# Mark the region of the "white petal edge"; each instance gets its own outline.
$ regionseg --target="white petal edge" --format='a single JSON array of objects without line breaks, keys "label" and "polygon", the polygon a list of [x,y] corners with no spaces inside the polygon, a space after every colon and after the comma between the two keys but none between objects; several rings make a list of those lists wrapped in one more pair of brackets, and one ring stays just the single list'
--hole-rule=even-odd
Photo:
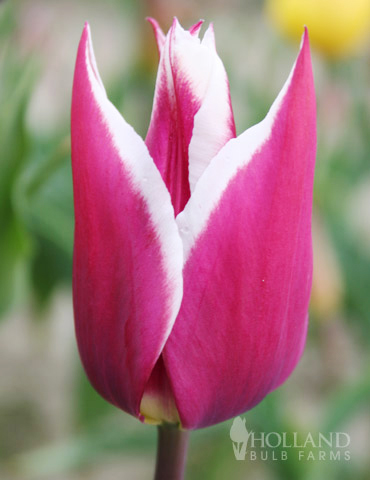
[{"label": "white petal edge", "polygon": [[216,51],[213,26],[211,23],[204,36],[201,44],[203,48],[207,48],[212,59],[212,68],[209,77],[209,81],[205,95],[201,106],[194,118],[193,136],[189,145],[189,179],[190,189],[193,194],[196,185],[199,179],[212,160],[230,138],[231,124],[233,120],[229,92],[229,86],[226,72],[222,62]]},{"label": "white petal edge", "polygon": [[[175,17],[172,25],[163,43],[158,71],[150,125],[157,112],[163,86],[163,79],[167,84],[168,94],[171,98],[172,105],[176,106],[177,101],[173,77],[178,75],[177,80],[183,80],[187,85],[193,96],[201,105],[194,118],[193,136],[189,145],[189,181],[191,193],[194,189],[196,183],[212,159],[231,137],[228,122],[230,116],[233,121],[230,105],[229,89],[227,77],[223,64],[216,51],[214,33],[212,23],[201,41],[198,36],[202,21],[193,26],[193,32],[185,30]],[[154,20],[149,19],[154,28],[159,28]]]},{"label": "white petal edge", "polygon": [[[237,174],[239,169],[247,166],[253,157],[270,137],[275,118],[291,83],[297,60],[296,60],[284,85],[271,107],[264,120],[248,129],[236,138],[230,140],[212,160],[198,181],[192,194],[183,211],[178,214],[176,218],[184,248],[184,265],[185,265],[198,238],[206,227],[211,214],[219,204],[223,194],[232,180]],[[303,34],[300,49],[302,49],[304,36]]]},{"label": "white petal edge", "polygon": [[169,314],[167,327],[160,350],[162,350],[171,331],[181,304],[183,293],[182,269],[183,265],[183,251],[182,242],[179,234],[169,193],[153,161],[143,140],[125,120],[107,97],[106,93],[97,70],[89,26],[87,26],[88,37],[87,50],[85,56],[88,75],[93,94],[112,139],[114,145],[125,167],[130,173],[133,187],[144,199],[153,225],[157,230],[163,261],[163,268],[167,275],[168,285],[171,295],[167,306]]}]

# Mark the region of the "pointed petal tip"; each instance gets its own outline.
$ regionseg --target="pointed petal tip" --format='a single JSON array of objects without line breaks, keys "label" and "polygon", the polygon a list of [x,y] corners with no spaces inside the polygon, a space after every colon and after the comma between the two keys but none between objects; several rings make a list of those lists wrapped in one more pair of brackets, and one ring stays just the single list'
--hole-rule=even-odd
[{"label": "pointed petal tip", "polygon": [[[79,45],[79,52],[78,56],[77,61],[80,68],[85,68],[90,69],[93,75],[97,81],[98,85],[105,94],[105,89],[99,73],[96,61],[94,52],[92,39],[90,26],[88,21],[84,22],[84,26]],[[77,68],[77,62],[76,64],[76,70]],[[80,57],[80,62],[78,59]]]},{"label": "pointed petal tip", "polygon": [[177,30],[185,33],[190,33],[190,35],[194,36],[198,36],[200,30],[205,21],[204,19],[200,19],[199,21],[194,24],[187,30],[183,27],[176,16],[174,16],[172,24],[170,30],[171,31],[175,32]]},{"label": "pointed petal tip", "polygon": [[149,22],[151,25],[155,33],[158,31],[163,33],[161,28],[157,20],[152,17],[147,16],[146,18],[145,16],[145,20]]},{"label": "pointed petal tip", "polygon": [[181,37],[185,32],[184,28],[182,26],[176,16],[174,16],[172,24],[169,30],[168,35],[170,39],[170,43],[176,41],[176,39],[181,38]]},{"label": "pointed petal tip", "polygon": [[183,30],[181,25],[178,20],[176,16],[174,16],[173,19],[172,23],[167,35],[171,38],[174,38],[175,33],[177,29]]},{"label": "pointed petal tip", "polygon": [[81,41],[83,40],[86,42],[91,43],[91,30],[90,25],[88,21],[85,21],[84,24],[83,30],[82,32]]},{"label": "pointed petal tip", "polygon": [[157,45],[159,55],[160,57],[165,41],[165,35],[160,26],[158,22],[153,18],[148,16],[146,19],[150,24],[153,30],[155,37]]},{"label": "pointed petal tip", "polygon": [[189,28],[189,31],[191,35],[198,35],[199,32],[204,22],[204,19],[200,19],[200,20]]},{"label": "pointed petal tip", "polygon": [[88,22],[86,21],[85,20],[80,40],[80,44],[82,41],[86,41],[86,40],[90,35],[90,27]]},{"label": "pointed petal tip", "polygon": [[92,50],[92,43],[91,30],[90,25],[88,21],[85,21],[80,41],[81,45],[82,43],[90,50]]},{"label": "pointed petal tip", "polygon": [[159,25],[157,21],[152,17],[148,16],[147,17],[146,15],[145,20],[150,23],[153,28],[159,27]]},{"label": "pointed petal tip", "polygon": [[[189,29],[189,31],[185,29],[184,28],[176,16],[174,16],[173,21],[171,26],[170,31],[176,32],[177,31],[183,33],[191,31]],[[193,26],[196,27],[197,24]],[[191,28],[193,28],[192,26]]]},{"label": "pointed petal tip", "polygon": [[202,44],[205,44],[210,45],[216,49],[216,42],[215,38],[214,27],[213,22],[211,22],[208,27],[203,37]]},{"label": "pointed petal tip", "polygon": [[301,39],[301,43],[300,47],[302,51],[303,47],[307,45],[309,48],[309,37],[308,28],[305,24]]},{"label": "pointed petal tip", "polygon": [[305,66],[307,75],[308,73],[312,78],[312,92],[314,92],[313,78],[313,74],[311,54],[309,34],[307,26],[304,26],[304,31],[303,31],[301,40],[300,49],[297,59],[297,63],[299,58],[301,60]]}]

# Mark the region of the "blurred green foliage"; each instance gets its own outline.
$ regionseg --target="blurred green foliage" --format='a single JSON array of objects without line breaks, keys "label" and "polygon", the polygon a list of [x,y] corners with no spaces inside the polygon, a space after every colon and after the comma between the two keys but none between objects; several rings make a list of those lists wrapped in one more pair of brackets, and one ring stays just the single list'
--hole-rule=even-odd
[{"label": "blurred green foliage", "polygon": [[25,119],[28,103],[38,75],[36,58],[21,58],[15,48],[13,40],[13,32],[15,28],[15,12],[10,4],[1,5],[0,34],[1,63],[0,68],[1,81],[0,144],[1,157],[0,194],[0,217],[2,234],[0,238],[0,313],[4,314],[8,308],[33,294],[40,307],[48,299],[55,285],[62,281],[70,282],[73,238],[73,207],[68,127],[51,138],[34,138],[27,131]]},{"label": "blurred green foliage", "polygon": [[32,88],[33,81],[30,62],[26,65],[19,64],[13,53],[10,39],[13,23],[9,10],[4,10],[0,20],[1,64],[1,79],[0,102],[2,106],[0,114],[0,149],[1,153],[0,176],[0,212],[1,226],[0,249],[0,263],[2,267],[0,274],[0,314],[4,314],[16,298],[18,291],[17,286],[25,272],[30,252],[30,240],[13,202],[13,195],[17,179],[25,164],[29,147],[28,137],[24,127],[24,117],[28,99]]}]

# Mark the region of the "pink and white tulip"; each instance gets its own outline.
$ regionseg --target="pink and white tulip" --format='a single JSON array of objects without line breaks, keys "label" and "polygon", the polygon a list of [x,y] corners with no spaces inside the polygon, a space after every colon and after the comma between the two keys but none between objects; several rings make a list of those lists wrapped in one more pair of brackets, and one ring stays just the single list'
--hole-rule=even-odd
[{"label": "pink and white tulip", "polygon": [[108,99],[97,69],[88,24],[84,29],[78,51],[74,78],[72,108],[72,158],[75,211],[75,232],[73,289],[76,332],[81,359],[92,385],[109,402],[148,423],[174,422],[186,429],[201,428],[230,418],[252,408],[289,376],[301,356],[305,342],[312,275],[311,226],[312,191],[316,143],[315,98],[307,31],[304,33],[300,52],[287,81],[264,120],[236,137],[227,76],[215,47],[213,27],[209,27],[201,41],[198,37],[201,21],[186,32],[175,19],[166,37],[153,19],[160,58],[152,116],[145,142],[127,123]]}]

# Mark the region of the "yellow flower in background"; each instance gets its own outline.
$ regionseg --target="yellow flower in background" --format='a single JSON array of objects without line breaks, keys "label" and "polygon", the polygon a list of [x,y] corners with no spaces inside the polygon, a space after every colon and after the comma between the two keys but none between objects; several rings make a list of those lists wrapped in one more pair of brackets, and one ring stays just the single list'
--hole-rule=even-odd
[{"label": "yellow flower in background", "polygon": [[300,39],[304,24],[309,30],[311,43],[324,54],[331,57],[338,57],[352,54],[363,46],[369,38],[370,28],[370,0],[266,0],[266,10],[268,15],[279,29],[289,37]]}]

